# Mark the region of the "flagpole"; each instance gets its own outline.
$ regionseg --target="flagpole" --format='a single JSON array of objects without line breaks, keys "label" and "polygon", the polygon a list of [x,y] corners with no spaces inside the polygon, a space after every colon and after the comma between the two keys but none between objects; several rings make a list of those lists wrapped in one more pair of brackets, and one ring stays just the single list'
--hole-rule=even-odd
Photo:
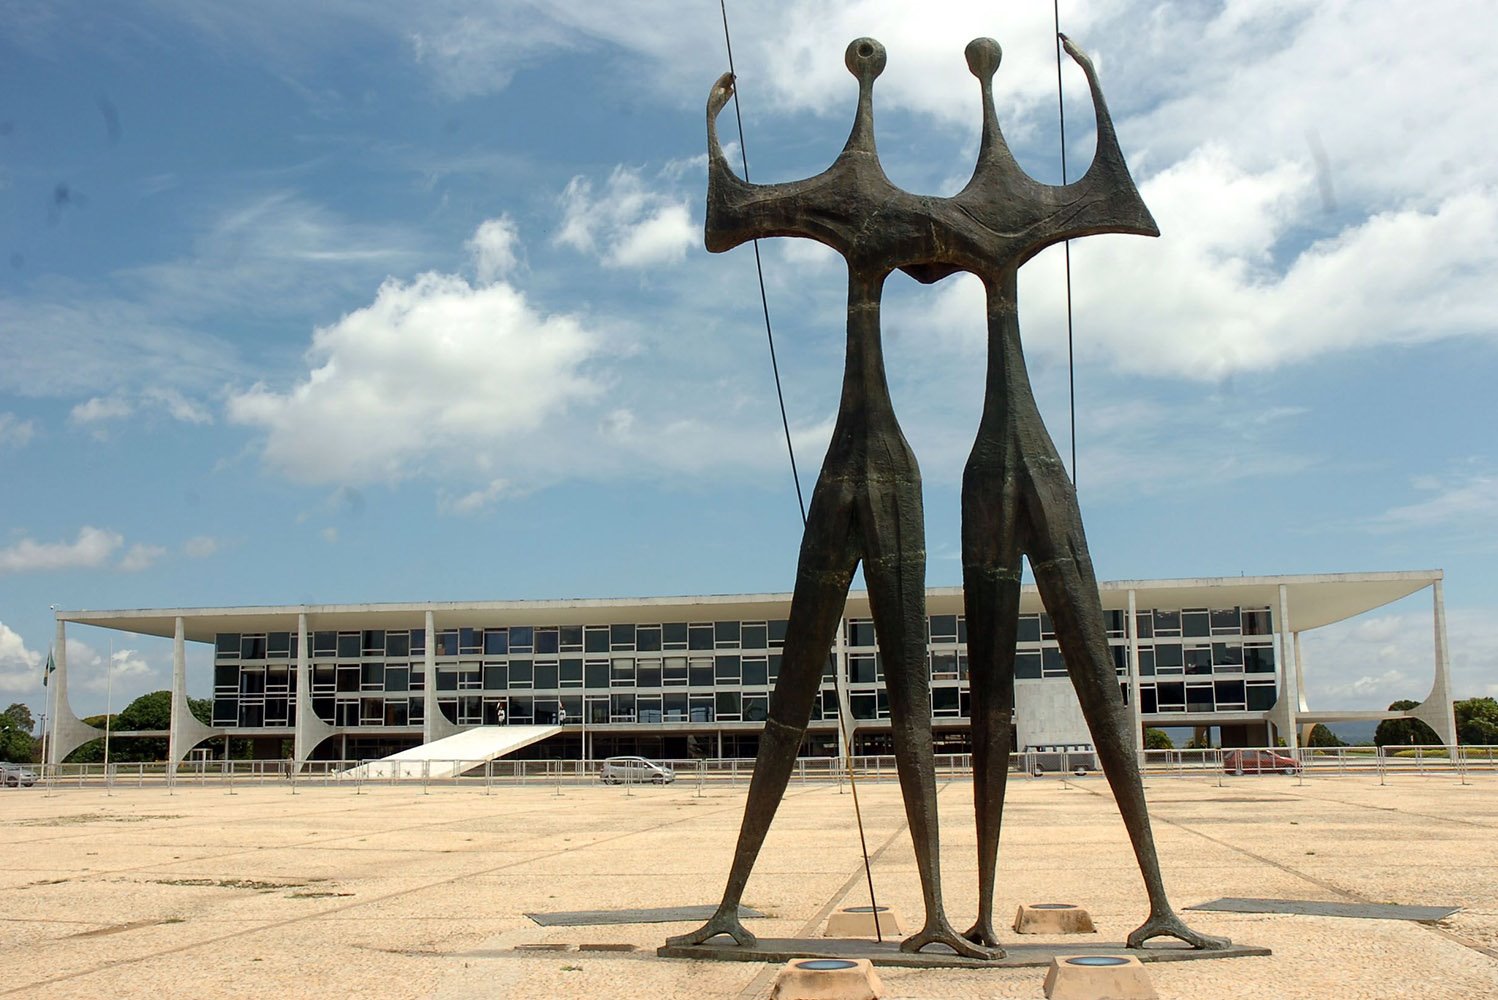
[{"label": "flagpole", "polygon": [[110,787],[109,773],[110,755],[110,743],[112,728],[112,679],[113,641],[111,636],[109,640],[109,653],[106,666],[107,676],[107,694],[105,719],[104,770],[106,788]]}]

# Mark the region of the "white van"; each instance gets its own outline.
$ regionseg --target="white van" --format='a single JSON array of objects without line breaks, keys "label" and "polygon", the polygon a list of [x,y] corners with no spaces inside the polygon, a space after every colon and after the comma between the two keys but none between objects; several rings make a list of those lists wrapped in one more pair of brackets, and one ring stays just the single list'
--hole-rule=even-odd
[{"label": "white van", "polygon": [[653,783],[663,785],[673,782],[676,778],[673,769],[668,765],[656,763],[641,757],[627,756],[609,758],[602,762],[599,779],[605,784],[636,783]]}]

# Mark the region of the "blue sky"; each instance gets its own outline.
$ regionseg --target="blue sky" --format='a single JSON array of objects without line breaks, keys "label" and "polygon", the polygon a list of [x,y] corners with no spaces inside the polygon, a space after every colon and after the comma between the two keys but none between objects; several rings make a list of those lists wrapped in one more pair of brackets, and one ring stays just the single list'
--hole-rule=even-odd
[{"label": "blue sky", "polygon": [[[749,249],[711,256],[701,246],[705,96],[726,63],[717,3],[258,3],[160,0],[127,5],[0,0],[0,701],[42,702],[38,680],[52,631],[50,609],[675,594],[788,590],[801,528],[779,423]],[[1104,579],[1443,567],[1458,695],[1498,694],[1497,471],[1491,386],[1497,373],[1498,59],[1475,26],[1495,23],[1494,3],[1470,1],[1436,19],[1410,4],[1303,2],[1179,5],[1116,1],[1061,5],[1062,28],[1095,57],[1125,150],[1163,237],[1095,237],[1072,245],[1080,495],[1096,566]],[[881,39],[890,57],[874,96],[881,157],[892,179],[911,190],[950,195],[966,181],[978,143],[979,96],[961,55],[970,37],[991,34],[1005,47],[997,82],[1000,121],[1025,168],[1046,182],[1060,175],[1050,3],[905,5],[867,2],[729,3],[752,178],[801,178],[825,168],[845,139],[856,93],[841,52],[859,34]],[[886,287],[885,327],[894,402],[926,476],[930,583],[958,584],[958,480],[981,405],[982,294],[967,277],[924,288],[898,275]],[[803,487],[809,493],[835,410],[842,352],[843,265],[819,246],[784,240],[763,244],[768,296]],[[1306,640],[1313,703],[1361,708],[1426,693],[1430,654],[1428,595]],[[1021,322],[1040,403],[1062,453],[1069,451],[1061,254],[1047,251],[1021,274]],[[113,656],[117,704],[170,679],[168,646],[75,627],[70,638],[78,708],[103,710],[106,660]],[[1072,176],[1091,156],[1090,109],[1079,70],[1064,69]]]}]

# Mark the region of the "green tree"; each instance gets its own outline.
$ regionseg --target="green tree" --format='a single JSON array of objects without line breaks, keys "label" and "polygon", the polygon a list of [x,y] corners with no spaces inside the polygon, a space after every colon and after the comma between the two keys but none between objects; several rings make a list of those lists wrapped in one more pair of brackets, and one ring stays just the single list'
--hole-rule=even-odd
[{"label": "green tree", "polygon": [[[1438,745],[1442,742],[1435,732],[1424,722],[1416,719],[1404,718],[1400,719],[1387,719],[1380,722],[1375,732],[1374,742],[1376,746],[1427,745]],[[1409,700],[1397,700],[1389,705],[1389,711],[1407,711],[1416,707],[1421,703]]]},{"label": "green tree", "polygon": [[0,716],[0,760],[19,763],[30,763],[39,757],[39,742],[32,734],[35,723],[28,706],[21,703],[12,703]]},{"label": "green tree", "polygon": [[1146,728],[1144,732],[1144,749],[1149,750],[1167,750],[1174,749],[1174,744],[1169,735],[1161,729],[1153,728]]},{"label": "green tree", "polygon": [[1319,723],[1313,726],[1307,743],[1308,747],[1341,747],[1349,745],[1326,726]]},{"label": "green tree", "polygon": [[1457,701],[1453,704],[1459,743],[1465,745],[1498,745],[1498,701],[1491,697],[1476,697]]}]

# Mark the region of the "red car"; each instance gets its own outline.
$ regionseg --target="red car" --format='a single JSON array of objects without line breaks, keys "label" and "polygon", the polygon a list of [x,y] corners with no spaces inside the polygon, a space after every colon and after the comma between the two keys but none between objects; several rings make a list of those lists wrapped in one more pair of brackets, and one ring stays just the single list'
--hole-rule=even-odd
[{"label": "red car", "polygon": [[1224,770],[1235,775],[1272,773],[1276,772],[1292,776],[1302,770],[1302,765],[1293,757],[1268,750],[1234,750],[1224,756]]}]

